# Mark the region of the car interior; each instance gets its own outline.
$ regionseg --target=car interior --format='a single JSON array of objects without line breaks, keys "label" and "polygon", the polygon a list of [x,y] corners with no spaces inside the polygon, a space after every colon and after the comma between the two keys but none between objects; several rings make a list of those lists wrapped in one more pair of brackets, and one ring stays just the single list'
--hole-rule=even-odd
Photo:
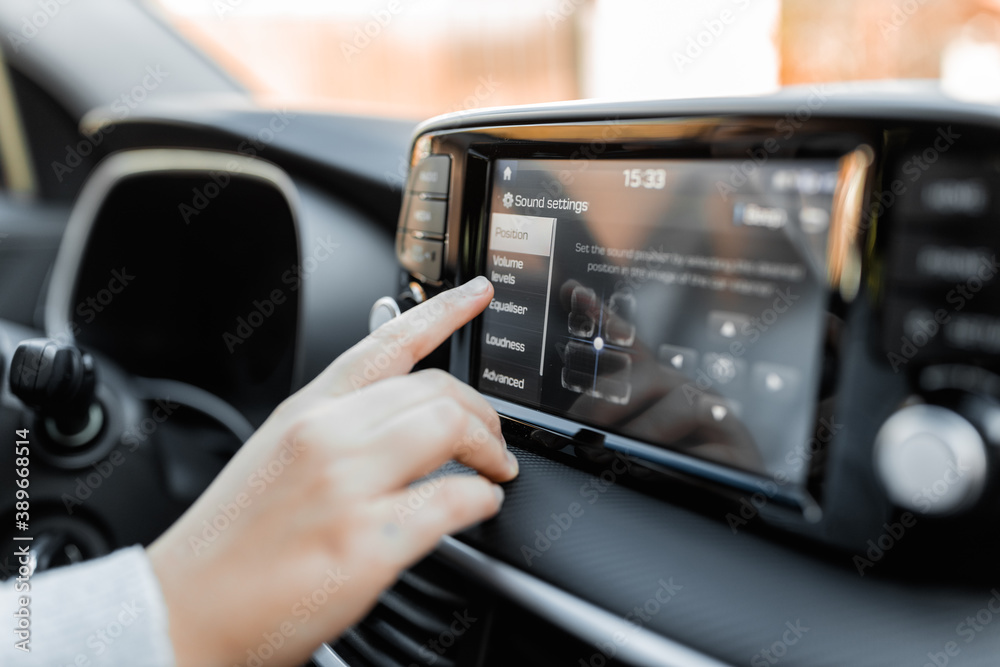
[{"label": "car interior", "polygon": [[[66,566],[154,540],[186,510],[276,407],[372,330],[451,287],[485,274],[496,290],[490,307],[419,365],[446,370],[481,393],[496,410],[521,469],[498,516],[443,541],[385,592],[365,620],[315,649],[312,667],[851,665],[996,665],[1000,654],[1000,477],[1000,307],[996,257],[1000,234],[1000,10],[987,2],[785,2],[643,3],[584,0],[534,3],[376,2],[336,10],[311,2],[3,0],[0,20],[0,435],[32,432],[31,513],[37,571]],[[0,446],[0,537],[7,546],[16,535],[15,447]],[[372,103],[328,106],[286,91],[327,71],[329,90],[364,91]],[[608,54],[630,42],[651,42],[673,40],[649,63]],[[846,34],[845,82],[812,78]],[[704,71],[728,71],[727,85],[709,88]],[[854,21],[866,23],[868,51],[859,50]],[[488,33],[495,41],[468,57],[469,44]],[[0,580],[17,571],[5,545]],[[475,473],[454,461],[433,475]],[[302,63],[280,56],[304,42]],[[605,57],[619,70],[585,63]]]}]

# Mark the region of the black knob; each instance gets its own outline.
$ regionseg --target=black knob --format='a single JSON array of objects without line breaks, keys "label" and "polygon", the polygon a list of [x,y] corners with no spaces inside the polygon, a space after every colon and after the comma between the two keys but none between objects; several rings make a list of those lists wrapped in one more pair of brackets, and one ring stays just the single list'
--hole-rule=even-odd
[{"label": "black knob", "polygon": [[100,429],[101,411],[95,400],[96,376],[93,358],[72,345],[60,344],[51,339],[39,338],[24,341],[17,347],[11,361],[10,384],[12,392],[45,419],[48,434],[64,445],[78,446],[90,441]]}]

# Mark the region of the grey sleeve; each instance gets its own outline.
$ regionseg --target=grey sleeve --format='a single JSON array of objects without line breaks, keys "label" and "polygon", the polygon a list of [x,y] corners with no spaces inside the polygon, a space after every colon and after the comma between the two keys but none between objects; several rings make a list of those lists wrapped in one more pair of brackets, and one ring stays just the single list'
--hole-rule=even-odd
[{"label": "grey sleeve", "polygon": [[[161,589],[144,549],[136,546],[118,551],[106,557],[32,576],[27,582],[18,581],[18,573],[0,587],[0,622],[7,627],[0,628],[0,664],[31,667],[97,667],[128,665],[138,667],[174,667],[175,661],[168,629],[168,615]],[[26,621],[29,634],[25,651],[17,646],[24,638],[16,632]],[[23,590],[25,582],[31,589]]]}]

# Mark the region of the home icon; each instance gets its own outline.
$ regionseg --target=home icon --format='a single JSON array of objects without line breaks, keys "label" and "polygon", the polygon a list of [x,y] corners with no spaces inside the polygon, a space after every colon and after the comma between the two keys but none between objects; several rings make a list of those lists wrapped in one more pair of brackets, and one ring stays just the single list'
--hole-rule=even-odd
[{"label": "home icon", "polygon": [[511,180],[511,174],[512,176],[511,168],[508,166],[504,169],[503,174],[503,181],[507,181]]}]

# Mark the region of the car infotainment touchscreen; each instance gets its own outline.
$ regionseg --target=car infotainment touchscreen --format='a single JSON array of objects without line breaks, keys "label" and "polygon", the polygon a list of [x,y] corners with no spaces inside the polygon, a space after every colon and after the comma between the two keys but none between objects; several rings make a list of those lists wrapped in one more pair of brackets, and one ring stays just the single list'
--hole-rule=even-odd
[{"label": "car infotainment touchscreen", "polygon": [[806,474],[800,455],[812,429],[821,368],[827,294],[827,251],[838,165],[836,160],[772,160],[763,164],[722,160],[500,160],[493,161],[484,271],[495,287],[495,297],[481,321],[475,384],[484,393],[623,437],[622,441],[649,451],[673,450],[761,475],[785,474],[793,482]]}]

